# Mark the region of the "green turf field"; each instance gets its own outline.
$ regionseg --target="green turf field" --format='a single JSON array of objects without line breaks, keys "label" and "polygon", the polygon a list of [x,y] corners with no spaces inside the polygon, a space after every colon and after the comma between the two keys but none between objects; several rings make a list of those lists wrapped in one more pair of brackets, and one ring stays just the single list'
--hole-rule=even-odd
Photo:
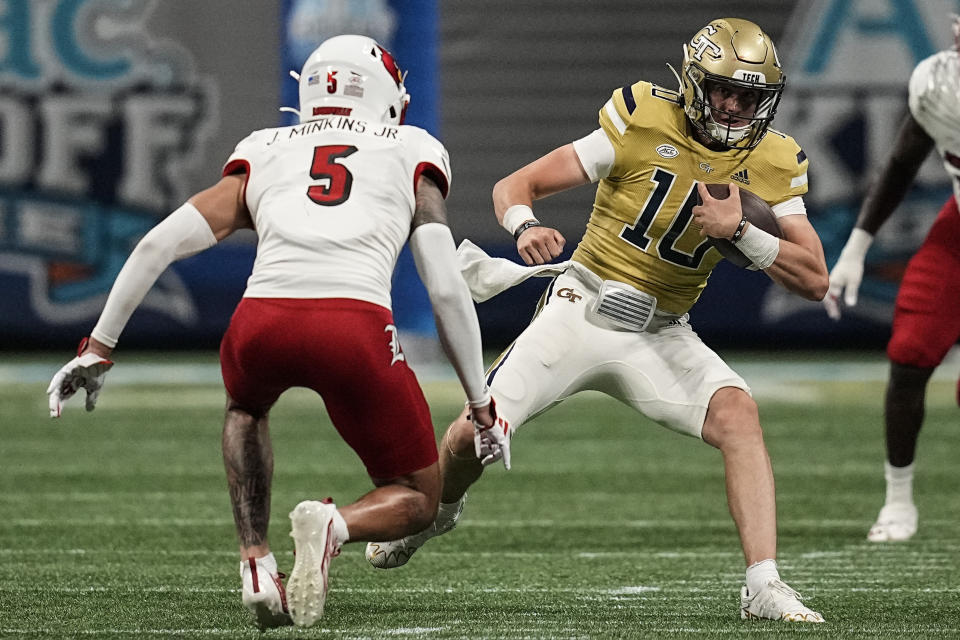
[{"label": "green turf field", "polygon": [[[960,412],[953,402],[955,369],[932,384],[915,482],[922,529],[910,544],[872,545],[863,538],[883,500],[881,420],[883,361],[839,362],[820,357],[796,362],[775,355],[772,366],[751,361],[738,368],[755,388],[778,483],[781,573],[829,622],[819,626],[740,621],[738,609],[743,563],[735,531],[726,509],[719,453],[701,443],[666,431],[602,396],[580,396],[526,426],[514,440],[513,471],[492,468],[470,494],[462,522],[453,533],[433,541],[405,568],[385,572],[367,566],[361,545],[349,545],[333,563],[326,615],[314,629],[267,631],[271,638],[647,638],[791,635],[844,638],[960,638],[960,467]],[[151,361],[125,355],[109,379],[97,411],[88,415],[75,399],[59,422],[48,420],[44,387],[60,361],[8,360],[0,377],[0,405],[3,409],[0,463],[0,638],[260,637],[240,603],[237,551],[219,446],[223,397],[212,356],[192,359],[193,368],[154,367]],[[318,399],[293,390],[280,399],[272,423],[276,463],[271,538],[283,571],[293,567],[288,512],[301,499],[331,496],[344,503],[370,488],[359,461],[335,434]],[[424,382],[439,433],[463,405],[453,382]]]}]

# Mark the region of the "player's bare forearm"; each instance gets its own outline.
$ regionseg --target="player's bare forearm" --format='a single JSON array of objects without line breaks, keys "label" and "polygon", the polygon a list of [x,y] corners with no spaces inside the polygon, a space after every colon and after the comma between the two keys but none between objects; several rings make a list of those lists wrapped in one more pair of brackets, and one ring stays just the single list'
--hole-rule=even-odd
[{"label": "player's bare forearm", "polygon": [[103,358],[107,359],[111,356],[113,349],[107,345],[92,337],[90,337],[82,353],[77,355],[82,355],[86,353],[91,352]]},{"label": "player's bare forearm", "polygon": [[497,219],[502,223],[504,214],[510,206],[521,204],[529,206],[536,200],[578,186],[589,183],[589,179],[581,164],[571,143],[558,148],[500,180],[493,188],[493,201]]},{"label": "player's bare forearm", "polygon": [[788,290],[810,300],[818,301],[823,299],[827,292],[829,284],[829,278],[821,242],[813,228],[803,215],[781,217],[780,222],[785,237],[780,240],[780,248],[775,262],[764,271],[773,280]]},{"label": "player's bare forearm", "polygon": [[244,228],[253,228],[252,220],[244,200],[245,174],[232,174],[224,177],[214,185],[195,194],[189,200],[206,220],[218,242],[235,231]]},{"label": "player's bare forearm", "polygon": [[908,112],[903,121],[889,158],[880,175],[870,187],[860,210],[855,226],[874,235],[903,200],[924,160],[934,146],[934,141]]}]

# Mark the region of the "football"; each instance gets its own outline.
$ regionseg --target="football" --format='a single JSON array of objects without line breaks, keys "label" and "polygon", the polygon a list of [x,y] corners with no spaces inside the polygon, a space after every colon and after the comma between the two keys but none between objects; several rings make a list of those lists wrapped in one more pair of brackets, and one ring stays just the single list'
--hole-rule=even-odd
[{"label": "football", "polygon": [[[765,201],[755,194],[741,187],[739,190],[742,210],[743,214],[749,223],[781,239],[783,234],[773,210]],[[743,254],[730,239],[708,237],[709,242],[728,260],[737,266],[745,268],[752,265],[752,261]],[[729,196],[729,185],[725,183],[711,183],[705,185],[712,197],[723,200]]]}]

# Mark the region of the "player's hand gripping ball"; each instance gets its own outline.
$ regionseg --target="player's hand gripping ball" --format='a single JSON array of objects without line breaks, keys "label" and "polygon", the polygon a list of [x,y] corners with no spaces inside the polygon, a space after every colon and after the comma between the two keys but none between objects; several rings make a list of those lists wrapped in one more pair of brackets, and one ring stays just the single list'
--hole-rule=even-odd
[{"label": "player's hand gripping ball", "polygon": [[[741,187],[739,190],[742,213],[750,224],[779,238],[783,238],[783,233],[772,209],[764,200],[755,194]],[[730,239],[708,237],[708,241],[728,260],[737,266],[744,268],[752,266],[752,261],[743,254]],[[705,185],[711,196],[718,199],[726,199],[729,195],[729,186],[725,183],[712,183]]]}]

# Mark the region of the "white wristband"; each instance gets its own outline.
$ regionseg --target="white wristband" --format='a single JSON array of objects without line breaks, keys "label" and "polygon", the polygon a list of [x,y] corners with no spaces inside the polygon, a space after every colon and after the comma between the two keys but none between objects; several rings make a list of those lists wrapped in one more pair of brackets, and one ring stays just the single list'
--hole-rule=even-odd
[{"label": "white wristband", "polygon": [[507,209],[503,217],[501,224],[512,236],[521,224],[529,220],[537,220],[529,206],[521,204],[513,205]]},{"label": "white wristband", "polygon": [[491,401],[491,395],[488,388],[485,385],[483,392],[483,396],[479,399],[476,400],[470,399],[467,400],[466,405],[471,408],[477,408],[487,406]]},{"label": "white wristband", "polygon": [[851,258],[854,258],[862,262],[873,241],[874,235],[860,228],[854,228],[842,250],[842,254]]},{"label": "white wristband", "polygon": [[775,261],[780,249],[780,239],[754,225],[750,225],[743,234],[739,241],[735,245],[758,269],[763,270],[771,266]]}]

